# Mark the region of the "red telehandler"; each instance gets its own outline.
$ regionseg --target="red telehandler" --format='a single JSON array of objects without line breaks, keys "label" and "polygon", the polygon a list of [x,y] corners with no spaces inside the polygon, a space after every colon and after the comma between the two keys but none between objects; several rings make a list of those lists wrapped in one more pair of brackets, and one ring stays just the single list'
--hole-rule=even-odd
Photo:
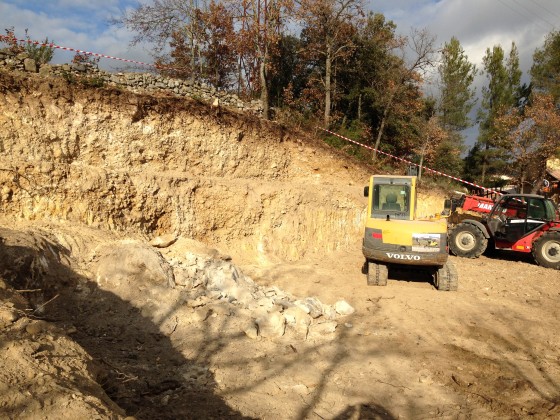
[{"label": "red telehandler", "polygon": [[[477,258],[487,250],[499,249],[525,253],[531,253],[538,264],[544,267],[560,270],[560,216],[558,210],[553,201],[542,196],[529,194],[507,194],[500,197],[489,210],[488,198],[472,196],[466,196],[462,202],[456,203],[450,217],[449,247],[451,252],[458,257]],[[459,214],[461,220],[454,226],[452,221]]]}]

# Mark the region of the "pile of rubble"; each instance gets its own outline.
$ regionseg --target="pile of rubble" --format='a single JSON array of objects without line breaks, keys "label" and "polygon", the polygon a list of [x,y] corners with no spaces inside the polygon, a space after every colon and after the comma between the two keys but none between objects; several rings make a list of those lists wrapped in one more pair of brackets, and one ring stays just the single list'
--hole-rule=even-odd
[{"label": "pile of rubble", "polygon": [[[344,299],[328,306],[315,297],[298,298],[276,287],[264,287],[257,284],[234,265],[230,257],[219,254],[216,250],[208,250],[195,241],[182,238],[162,239],[158,237],[149,244],[126,241],[98,251],[95,257],[95,277],[99,287],[117,294],[137,307],[141,307],[144,315],[152,318],[154,323],[161,325],[174,309],[183,306],[196,312],[206,308],[204,319],[210,314],[238,316],[241,321],[235,324],[251,339],[281,337],[287,334],[299,339],[320,338],[335,332],[339,318],[352,314],[355,310]],[[181,317],[187,319],[189,312],[183,310]]]}]

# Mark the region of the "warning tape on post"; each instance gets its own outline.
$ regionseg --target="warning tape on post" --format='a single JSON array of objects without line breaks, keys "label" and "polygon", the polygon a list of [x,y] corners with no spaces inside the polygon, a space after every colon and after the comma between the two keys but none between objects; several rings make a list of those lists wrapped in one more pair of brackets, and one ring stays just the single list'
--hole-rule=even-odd
[{"label": "warning tape on post", "polygon": [[[366,148],[399,161],[401,161],[414,166],[420,167],[420,165],[411,161],[394,155],[380,150],[370,146],[363,144],[334,132],[327,129],[320,127],[316,127],[323,131],[355,144],[362,147]],[[442,176],[452,179],[458,182],[482,189],[489,192],[498,194],[502,195],[502,193],[459,178],[424,166],[422,166],[422,169],[433,173]]]}]

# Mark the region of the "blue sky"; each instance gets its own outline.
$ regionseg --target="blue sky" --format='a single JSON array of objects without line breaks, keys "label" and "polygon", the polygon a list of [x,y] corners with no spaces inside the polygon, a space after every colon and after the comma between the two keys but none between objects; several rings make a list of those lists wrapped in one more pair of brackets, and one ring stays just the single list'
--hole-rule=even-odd
[{"label": "blue sky", "polygon": [[[380,12],[396,23],[398,32],[408,36],[411,28],[426,29],[437,38],[437,44],[441,45],[453,36],[458,38],[469,59],[480,69],[485,50],[499,44],[508,53],[513,40],[519,49],[521,69],[524,73],[523,82],[529,82],[529,71],[535,49],[542,46],[546,35],[553,30],[560,30],[560,0],[365,0],[368,10]],[[11,27],[15,28],[17,37],[24,38],[26,27],[32,39],[43,40],[47,37],[60,45],[103,54],[150,63],[152,62],[146,46],[130,47],[131,34],[124,28],[108,25],[108,18],[120,16],[123,10],[138,6],[138,0],[0,0],[0,31]],[[103,58],[99,65],[108,70],[122,68],[124,64]],[[57,50],[54,62],[70,62],[74,54]],[[475,82],[478,90],[485,84],[485,76],[479,76]]]}]

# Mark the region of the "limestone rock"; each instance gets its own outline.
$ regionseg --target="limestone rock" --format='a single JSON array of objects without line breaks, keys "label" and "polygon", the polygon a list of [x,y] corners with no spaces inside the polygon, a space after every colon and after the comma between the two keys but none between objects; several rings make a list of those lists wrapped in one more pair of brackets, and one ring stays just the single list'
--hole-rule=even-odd
[{"label": "limestone rock", "polygon": [[0,327],[8,325],[16,321],[19,317],[17,313],[13,308],[1,307],[0,308]]},{"label": "limestone rock", "polygon": [[284,310],[283,314],[286,320],[287,328],[294,332],[294,335],[298,338],[305,340],[307,338],[309,327],[313,319],[302,309],[298,307],[292,307]]},{"label": "limestone rock", "polygon": [[337,313],[343,316],[353,314],[356,310],[349,304],[344,300],[340,300],[335,303],[334,308]]},{"label": "limestone rock", "polygon": [[52,330],[53,327],[47,322],[42,320],[32,320],[25,328],[27,333],[28,333],[33,335]]},{"label": "limestone rock", "polygon": [[253,324],[246,327],[243,332],[250,338],[253,339],[257,339],[258,337],[258,331],[257,326]]},{"label": "limestone rock", "polygon": [[25,71],[36,73],[37,71],[37,64],[35,60],[30,58],[25,58],[24,61],[24,67]]},{"label": "limestone rock", "polygon": [[175,283],[172,268],[162,256],[151,247],[138,243],[125,243],[105,249],[97,265],[96,274],[97,282],[101,287],[120,292],[128,299],[132,299],[143,296],[142,290],[159,286],[163,288],[174,287]]},{"label": "limestone rock", "polygon": [[327,320],[335,320],[338,316],[338,314],[334,307],[330,305],[323,305],[322,311],[323,313],[323,317]]},{"label": "limestone rock", "polygon": [[286,320],[283,314],[276,312],[265,314],[256,319],[256,323],[258,327],[258,332],[260,336],[267,338],[272,338],[279,337],[283,336],[285,332],[285,328]]},{"label": "limestone rock", "polygon": [[323,306],[321,302],[315,297],[308,297],[303,300],[299,300],[295,302],[296,305],[308,313],[313,319],[320,317],[322,314],[322,310]]},{"label": "limestone rock", "polygon": [[150,245],[151,245],[157,248],[166,248],[168,247],[177,241],[178,237],[174,234],[167,234],[165,235],[157,236],[150,241]]},{"label": "limestone rock", "polygon": [[318,339],[323,338],[327,335],[333,334],[338,326],[337,322],[333,321],[327,321],[325,322],[316,324],[312,324],[309,329],[308,337],[314,339]]}]

